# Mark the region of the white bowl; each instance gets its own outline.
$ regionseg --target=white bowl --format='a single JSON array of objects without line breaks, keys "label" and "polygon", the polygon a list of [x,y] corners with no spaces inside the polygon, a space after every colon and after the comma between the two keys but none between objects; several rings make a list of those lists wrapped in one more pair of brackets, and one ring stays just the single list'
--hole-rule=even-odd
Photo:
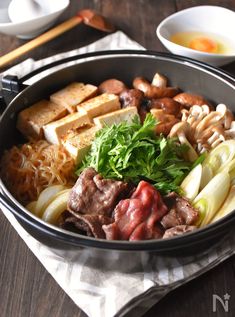
[{"label": "white bowl", "polygon": [[[5,0],[0,0],[2,2],[0,6],[0,32],[10,35],[16,36],[20,38],[29,39],[34,37],[38,35],[50,27],[69,5],[69,0],[52,0],[42,1],[43,9],[38,14],[33,15],[30,7],[26,7],[28,1],[16,0],[9,1]],[[17,19],[16,10],[18,4],[19,6],[19,14]],[[24,21],[22,21],[22,16],[24,16]],[[11,17],[13,21],[9,18]]]},{"label": "white bowl", "polygon": [[[229,63],[235,60],[235,38],[234,34],[235,30],[235,12],[219,6],[197,6],[180,11],[168,17],[161,22],[157,28],[156,32],[159,39],[166,48],[171,52],[175,54],[184,56],[199,60],[215,66],[221,66]],[[196,31],[209,33],[224,37],[229,42],[232,49],[232,52],[228,54],[223,54],[207,53],[195,50],[173,43],[170,39],[172,35],[181,32],[187,32]]]}]

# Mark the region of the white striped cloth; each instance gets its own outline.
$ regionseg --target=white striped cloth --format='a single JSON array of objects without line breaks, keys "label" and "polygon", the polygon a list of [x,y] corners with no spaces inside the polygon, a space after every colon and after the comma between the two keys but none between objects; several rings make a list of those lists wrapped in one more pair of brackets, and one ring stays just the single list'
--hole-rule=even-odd
[{"label": "white striped cloth", "polygon": [[[147,256],[137,252],[125,256],[130,259],[123,265],[114,251],[110,251],[108,260],[101,257],[98,262],[93,256],[93,250],[64,251],[59,252],[40,243],[28,234],[9,211],[3,208],[4,214],[27,245],[55,280],[79,307],[90,317],[108,317],[119,316],[139,317],[169,292],[204,273],[231,256],[235,253],[235,234],[228,235],[213,248],[195,256],[174,258],[170,257],[161,257],[153,255]],[[14,67],[6,72],[21,77],[34,69],[52,61],[75,54],[101,50],[116,49],[144,49],[139,44],[131,40],[122,32],[118,31],[88,46],[38,61],[30,59]],[[38,75],[33,81],[39,80]]]}]

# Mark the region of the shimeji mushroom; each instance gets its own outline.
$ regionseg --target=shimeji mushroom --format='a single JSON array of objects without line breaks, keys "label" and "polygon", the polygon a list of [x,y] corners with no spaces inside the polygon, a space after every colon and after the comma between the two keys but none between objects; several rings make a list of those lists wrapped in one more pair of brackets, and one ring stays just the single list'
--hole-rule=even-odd
[{"label": "shimeji mushroom", "polygon": [[201,135],[205,130],[206,129],[218,124],[222,119],[223,117],[221,113],[217,113],[216,111],[213,111],[211,112],[201,120],[195,128],[195,139],[201,138],[200,137]]},{"label": "shimeji mushroom", "polygon": [[229,129],[227,130],[225,130],[225,135],[227,139],[235,139],[235,121],[232,121],[232,122]]},{"label": "shimeji mushroom", "polygon": [[182,121],[186,121],[190,124],[192,128],[195,128],[202,119],[210,113],[210,110],[208,106],[206,105],[201,106],[193,105],[189,110],[183,109],[182,112]]},{"label": "shimeji mushroom", "polygon": [[213,148],[214,148],[222,142],[225,141],[224,130],[222,126],[220,125],[213,125],[211,126],[210,126],[202,132],[200,137],[197,141],[198,145],[198,149],[200,153],[201,153],[208,149]]},{"label": "shimeji mushroom", "polygon": [[190,125],[188,122],[178,122],[180,123],[176,123],[172,128],[168,136],[169,137],[175,137],[177,136],[181,144],[185,144],[188,146],[188,150],[186,154],[185,155],[185,159],[186,159],[192,162],[196,160],[198,158],[198,154],[197,153],[191,144],[188,140],[189,139],[190,139],[191,130]]},{"label": "shimeji mushroom", "polygon": [[198,152],[201,153],[209,151],[212,148],[214,148],[222,142],[229,138],[233,138],[234,134],[235,126],[233,122],[234,117],[230,110],[223,104],[219,104],[214,111],[210,111],[210,108],[206,105],[199,106],[195,105],[188,110],[182,110],[182,121],[190,124],[191,129],[193,137],[193,142],[195,145]]},{"label": "shimeji mushroom", "polygon": [[216,112],[221,113],[221,114],[223,117],[223,125],[225,129],[226,130],[230,129],[232,123],[234,119],[234,117],[232,113],[227,107],[225,104],[218,104],[216,108]]}]

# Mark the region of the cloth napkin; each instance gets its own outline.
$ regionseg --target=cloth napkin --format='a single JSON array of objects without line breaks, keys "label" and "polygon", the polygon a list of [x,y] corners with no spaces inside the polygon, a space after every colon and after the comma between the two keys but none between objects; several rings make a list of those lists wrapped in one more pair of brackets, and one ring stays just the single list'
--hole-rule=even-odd
[{"label": "cloth napkin", "polygon": [[[89,317],[118,317],[127,316],[139,317],[169,292],[211,269],[235,253],[235,233],[228,235],[212,248],[195,256],[185,257],[162,257],[154,255],[145,256],[138,253],[125,254],[130,261],[126,261],[128,265],[122,265],[116,252],[110,251],[108,260],[102,258],[98,261],[92,256],[93,250],[89,249],[75,251],[65,251],[58,253],[58,251],[43,245],[28,234],[7,209],[3,208],[3,212],[18,233],[45,268],[68,295]],[[38,61],[30,59],[10,69],[6,73],[22,76],[34,69],[52,61],[75,54],[98,50],[119,49],[145,49],[119,31],[85,47]],[[35,81],[39,77],[32,79]]]}]

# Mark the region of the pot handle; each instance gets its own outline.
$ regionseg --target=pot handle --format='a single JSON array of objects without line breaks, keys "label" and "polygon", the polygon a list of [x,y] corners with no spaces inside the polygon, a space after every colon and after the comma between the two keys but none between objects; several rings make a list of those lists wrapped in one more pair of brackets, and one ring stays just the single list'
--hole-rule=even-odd
[{"label": "pot handle", "polygon": [[60,65],[77,60],[84,58],[88,56],[94,56],[95,52],[91,53],[85,54],[78,54],[61,59],[42,66],[36,69],[19,79],[17,76],[7,75],[2,78],[1,82],[2,86],[0,92],[0,115],[14,98],[19,93],[27,87],[27,85],[23,84],[25,81],[47,70]]},{"label": "pot handle", "polygon": [[16,95],[28,86],[25,85],[23,84],[22,83],[18,78],[17,76],[7,75],[3,77],[1,82],[2,86],[2,88],[0,92],[0,115],[3,111]]}]

